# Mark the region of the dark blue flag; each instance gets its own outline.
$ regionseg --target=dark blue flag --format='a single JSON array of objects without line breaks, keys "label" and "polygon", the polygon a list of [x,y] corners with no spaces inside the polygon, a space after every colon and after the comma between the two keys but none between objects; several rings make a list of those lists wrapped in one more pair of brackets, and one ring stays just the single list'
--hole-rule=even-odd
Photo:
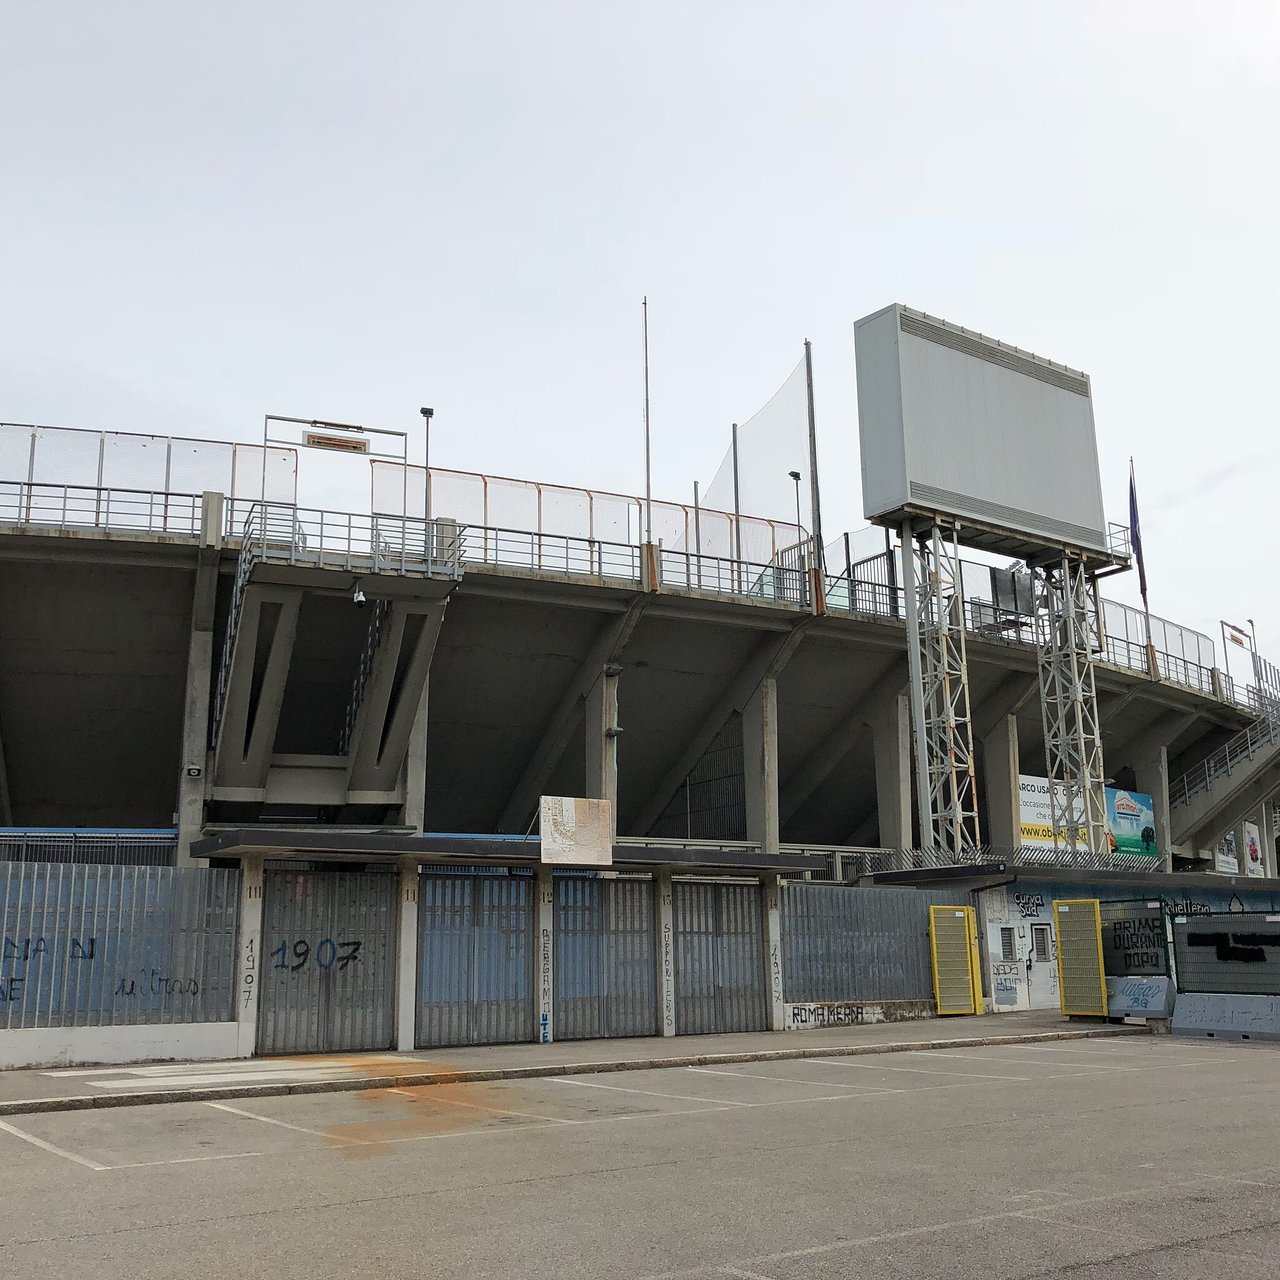
[{"label": "dark blue flag", "polygon": [[1148,606],[1147,583],[1140,528],[1135,475],[1131,458],[1131,468],[1129,494],[1129,515],[1131,546],[1135,557],[1138,571],[1140,591],[1145,610]]}]

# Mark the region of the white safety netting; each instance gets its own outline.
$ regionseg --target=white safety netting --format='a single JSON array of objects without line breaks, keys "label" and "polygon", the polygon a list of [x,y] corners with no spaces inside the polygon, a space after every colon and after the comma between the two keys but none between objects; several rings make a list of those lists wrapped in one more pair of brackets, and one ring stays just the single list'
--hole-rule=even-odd
[{"label": "white safety netting", "polygon": [[[805,364],[802,359],[763,408],[737,427],[738,453],[736,496],[732,446],[727,452],[701,499],[702,505],[710,510],[758,518],[795,528],[797,488],[790,472],[800,473],[801,527],[805,535],[812,526],[810,503],[810,466],[808,432],[808,400]],[[744,523],[743,559],[755,559],[746,546],[747,529]]]}]

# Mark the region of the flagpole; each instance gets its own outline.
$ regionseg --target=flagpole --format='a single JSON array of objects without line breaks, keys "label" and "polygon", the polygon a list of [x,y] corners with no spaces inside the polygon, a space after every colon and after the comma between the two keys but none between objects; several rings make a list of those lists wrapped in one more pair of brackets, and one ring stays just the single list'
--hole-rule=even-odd
[{"label": "flagpole", "polygon": [[652,487],[649,380],[649,357],[647,295],[642,298],[644,402],[644,453],[645,475],[645,531],[644,535],[646,544],[652,544]]},{"label": "flagpole", "polygon": [[1145,627],[1146,654],[1149,672],[1155,680],[1159,678],[1159,667],[1152,636],[1152,627],[1143,549],[1138,510],[1134,461],[1131,455],[1130,460],[1130,540],[1137,564]]}]

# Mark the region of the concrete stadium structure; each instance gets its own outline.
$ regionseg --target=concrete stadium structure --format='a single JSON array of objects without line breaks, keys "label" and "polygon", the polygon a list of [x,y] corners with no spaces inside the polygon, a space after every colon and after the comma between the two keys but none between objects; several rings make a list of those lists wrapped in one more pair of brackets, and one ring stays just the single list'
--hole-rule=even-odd
[{"label": "concrete stadium structure", "polygon": [[[787,1002],[834,998],[784,990],[786,878],[847,879],[938,868],[919,850],[901,575],[891,550],[812,556],[791,526],[752,521],[748,558],[732,559],[707,531],[726,518],[661,504],[658,541],[644,544],[639,499],[444,471],[400,476],[400,493],[430,485],[432,517],[305,508],[275,473],[296,475],[289,450],[25,426],[0,426],[0,847],[12,892],[2,1064],[401,1047],[565,1036],[784,1028]],[[1218,671],[1208,638],[1157,618],[1148,646],[1140,613],[1109,603],[1096,676],[1107,772],[1118,786],[1153,796],[1159,870],[1213,870],[1215,842],[1252,817],[1262,833],[1261,877],[1275,876],[1271,802],[1280,789],[1280,735],[1270,700]],[[1045,768],[1037,653],[1026,624],[993,601],[989,565],[966,566],[955,605],[965,620],[984,864],[1053,864],[1043,851],[1019,850],[1019,777]],[[540,862],[537,809],[543,795],[609,799],[616,824],[612,871],[584,888]],[[14,865],[168,862],[176,871],[165,881],[44,873],[38,885]],[[104,964],[104,929],[130,954],[92,990],[37,962],[48,946],[66,964]],[[163,904],[167,941],[137,921],[105,924],[116,903]],[[215,921],[223,958],[200,951]],[[927,990],[885,998],[927,1008]],[[200,883],[204,865],[234,878]]]},{"label": "concrete stadium structure", "polygon": [[[451,522],[326,512],[211,493],[158,493],[32,482],[22,475],[0,477],[0,674],[0,822],[12,828],[178,828],[181,860],[207,831],[226,826],[396,828],[474,836],[526,835],[543,793],[612,798],[620,839],[816,849],[909,849],[914,843],[903,621],[890,556],[829,568],[821,584],[783,563],[744,565],[687,551]],[[1156,797],[1157,843],[1188,870],[1241,815],[1262,809],[1280,784],[1275,748],[1252,691],[1186,656],[1186,632],[1169,625],[1178,653],[1111,633],[1097,673],[1107,771],[1118,783]],[[973,595],[968,647],[985,839],[1001,850],[1018,845],[1017,775],[1043,771],[1035,649]],[[1246,758],[1219,770],[1214,756],[1254,727]],[[36,446],[44,429],[8,428]],[[370,605],[352,606],[357,586]],[[1213,645],[1196,636],[1197,657]]]}]

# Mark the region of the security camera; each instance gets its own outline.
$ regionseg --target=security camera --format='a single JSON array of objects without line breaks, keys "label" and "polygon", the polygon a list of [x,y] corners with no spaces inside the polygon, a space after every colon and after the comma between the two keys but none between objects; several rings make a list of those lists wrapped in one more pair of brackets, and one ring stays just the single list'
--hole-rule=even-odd
[{"label": "security camera", "polygon": [[366,603],[366,597],[361,588],[357,585],[354,591],[353,600],[354,605],[358,608],[363,608]]}]

